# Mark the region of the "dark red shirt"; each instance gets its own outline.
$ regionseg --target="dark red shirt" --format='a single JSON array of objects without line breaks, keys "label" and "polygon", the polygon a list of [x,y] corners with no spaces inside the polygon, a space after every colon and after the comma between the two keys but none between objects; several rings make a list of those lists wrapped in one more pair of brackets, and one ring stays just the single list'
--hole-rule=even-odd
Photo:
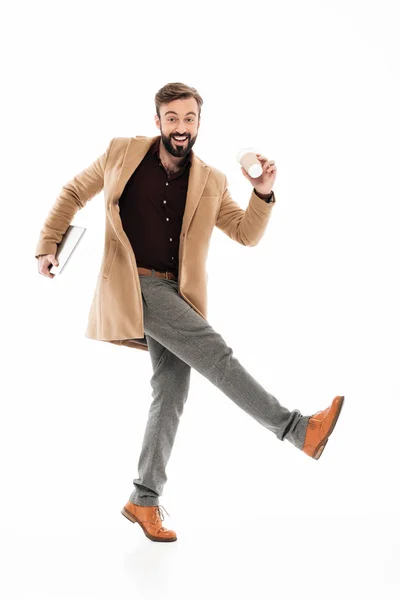
[{"label": "dark red shirt", "polygon": [[135,254],[137,265],[160,271],[172,271],[178,278],[179,262],[179,241],[186,200],[190,169],[193,157],[192,149],[181,165],[179,170],[170,176],[164,168],[160,160],[159,151],[161,136],[159,136],[131,176],[126,185],[119,199],[120,215],[123,226]]}]

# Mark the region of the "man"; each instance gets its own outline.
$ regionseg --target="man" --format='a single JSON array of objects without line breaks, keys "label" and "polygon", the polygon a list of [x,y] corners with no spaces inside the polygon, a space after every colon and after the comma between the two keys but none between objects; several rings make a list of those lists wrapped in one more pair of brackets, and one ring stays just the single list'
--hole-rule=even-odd
[{"label": "man", "polygon": [[52,278],[47,268],[56,263],[56,249],[75,213],[104,188],[106,219],[104,254],[88,321],[86,337],[148,351],[152,362],[153,374],[151,381],[153,396],[138,466],[139,477],[133,480],[134,490],[121,512],[132,522],[138,522],[149,539],[162,542],[176,541],[176,533],[162,526],[163,517],[159,503],[166,480],[166,468],[172,449],[179,422],[188,395],[191,367],[195,368],[251,416],[275,434],[279,440],[287,440],[312,458],[319,459],[336,423],[344,401],[344,396],[336,396],[329,407],[309,417],[285,408],[250,375],[233,355],[232,350],[207,321],[207,282],[206,261],[211,233],[215,225],[232,239],[245,246],[255,246],[263,236],[276,200],[272,189],[277,173],[275,162],[257,154],[263,170],[261,176],[252,179],[242,167],[242,173],[254,187],[245,211],[231,197],[224,174],[201,160],[192,152],[199,130],[202,99],[196,90],[179,82],[165,85],[157,94],[155,123],[161,135],[153,137],[114,138],[103,155],[64,186],[43,226],[36,249],[39,273]]}]

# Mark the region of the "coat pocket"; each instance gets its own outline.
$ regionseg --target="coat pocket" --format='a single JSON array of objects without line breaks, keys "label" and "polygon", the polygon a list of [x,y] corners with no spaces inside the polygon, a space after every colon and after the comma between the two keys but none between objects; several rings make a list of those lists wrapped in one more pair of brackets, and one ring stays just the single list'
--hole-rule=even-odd
[{"label": "coat pocket", "polygon": [[117,242],[115,239],[111,239],[109,248],[103,271],[103,279],[109,279],[110,274],[111,272],[115,257],[117,248]]}]

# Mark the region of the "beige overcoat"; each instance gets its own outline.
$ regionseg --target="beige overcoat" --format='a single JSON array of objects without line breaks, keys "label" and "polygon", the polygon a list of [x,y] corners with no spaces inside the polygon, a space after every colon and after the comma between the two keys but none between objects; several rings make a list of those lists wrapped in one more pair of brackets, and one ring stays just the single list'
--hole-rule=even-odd
[{"label": "beige overcoat", "polygon": [[[124,231],[119,213],[118,201],[127,182],[157,137],[136,136],[113,138],[104,153],[92,164],[63,186],[44,223],[36,248],[35,255],[56,253],[57,247],[77,211],[83,208],[87,202],[104,189],[106,221],[103,257],[89,314],[85,336],[92,339],[149,351],[144,329],[142,297],[135,256],[128,238]],[[214,226],[219,228],[235,241],[246,246],[255,246],[264,234],[274,203],[266,203],[252,191],[248,205],[244,210],[233,200],[227,186],[227,178],[222,172],[199,159],[194,153],[190,171],[186,202],[180,237],[179,256],[179,293],[190,306],[203,318],[207,318],[207,278],[206,263],[210,239]]]}]

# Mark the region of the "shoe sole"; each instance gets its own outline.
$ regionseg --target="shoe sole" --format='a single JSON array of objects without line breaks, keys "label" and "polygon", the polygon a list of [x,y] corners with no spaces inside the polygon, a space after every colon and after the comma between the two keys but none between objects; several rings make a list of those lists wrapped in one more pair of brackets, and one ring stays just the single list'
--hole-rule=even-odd
[{"label": "shoe sole", "polygon": [[178,537],[166,539],[168,538],[160,538],[153,536],[147,532],[140,521],[133,515],[127,511],[123,508],[120,513],[133,523],[138,523],[141,527],[146,537],[153,541],[160,542],[172,542],[177,540],[177,538]]},{"label": "shoe sole", "polygon": [[319,459],[326,445],[329,440],[329,436],[330,436],[334,429],[342,408],[344,401],[345,397],[343,395],[340,399],[340,403],[336,412],[336,414],[327,435],[320,443],[317,447],[313,455],[312,456],[315,460]]}]

